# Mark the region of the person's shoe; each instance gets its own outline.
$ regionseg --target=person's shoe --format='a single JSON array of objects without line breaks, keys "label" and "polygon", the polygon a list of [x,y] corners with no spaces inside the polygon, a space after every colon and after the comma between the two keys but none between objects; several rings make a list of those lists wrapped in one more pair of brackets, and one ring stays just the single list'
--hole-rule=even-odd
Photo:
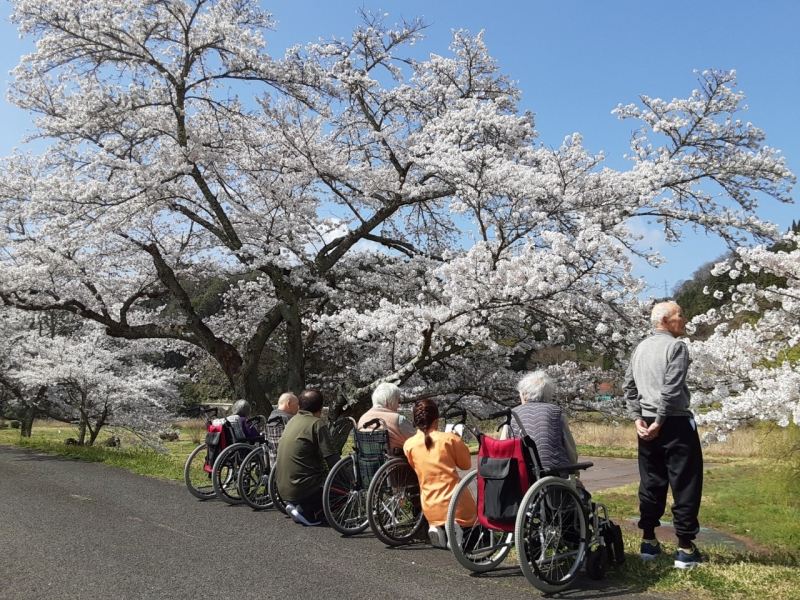
[{"label": "person's shoe", "polygon": [[642,541],[640,547],[640,558],[644,560],[652,560],[661,553],[661,547],[659,542],[657,541],[653,544],[647,541]]},{"label": "person's shoe", "polygon": [[321,525],[321,521],[311,521],[305,517],[300,506],[296,506],[291,509],[290,513],[293,520],[297,523],[302,524],[306,526],[317,526]]},{"label": "person's shoe", "polygon": [[447,547],[446,533],[443,527],[430,526],[428,532],[428,536],[431,543],[433,547],[438,548],[446,549]]},{"label": "person's shoe", "polygon": [[293,521],[295,520],[293,515],[292,512],[296,510],[296,506],[291,503],[286,503],[285,506],[285,514],[290,517],[291,517]]},{"label": "person's shoe", "polygon": [[675,553],[674,558],[674,567],[680,569],[690,569],[699,565],[702,561],[702,556],[700,552],[693,543],[691,548],[688,552],[686,549],[678,548]]}]

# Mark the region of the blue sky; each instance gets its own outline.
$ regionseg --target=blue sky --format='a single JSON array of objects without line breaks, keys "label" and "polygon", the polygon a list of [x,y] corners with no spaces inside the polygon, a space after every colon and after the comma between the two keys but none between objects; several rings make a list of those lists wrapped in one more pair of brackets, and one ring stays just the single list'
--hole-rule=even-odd
[{"label": "blue sky", "polygon": [[[624,168],[631,126],[609,114],[618,104],[636,102],[639,94],[667,98],[688,96],[696,84],[694,69],[737,69],[739,89],[745,92],[750,110],[742,117],[765,131],[768,145],[782,150],[791,169],[800,170],[800,3],[793,0],[672,0],[665,2],[622,0],[587,1],[496,0],[492,2],[468,0],[382,0],[363,8],[390,13],[390,19],[421,16],[430,24],[419,51],[446,55],[452,29],[485,30],[485,41],[504,72],[518,82],[523,94],[521,108],[535,112],[540,143],[557,147],[566,136],[579,131],[584,137],[584,144],[592,153],[605,152],[609,167]],[[271,53],[280,57],[287,46],[334,35],[346,36],[359,21],[356,11],[363,4],[344,0],[280,0],[262,3],[279,21],[276,33],[267,37]],[[679,280],[690,278],[693,270],[724,252],[723,244],[704,235],[690,235],[685,242],[671,248],[649,233],[646,240],[665,255],[670,263],[656,270],[638,264],[637,271],[661,296]],[[1,101],[0,154],[9,155],[29,127],[27,115]],[[14,67],[20,55],[31,50],[29,40],[20,40],[7,18],[0,25],[0,65],[7,71]],[[785,228],[795,219],[800,220],[800,205],[782,205],[766,199],[758,215]]]}]

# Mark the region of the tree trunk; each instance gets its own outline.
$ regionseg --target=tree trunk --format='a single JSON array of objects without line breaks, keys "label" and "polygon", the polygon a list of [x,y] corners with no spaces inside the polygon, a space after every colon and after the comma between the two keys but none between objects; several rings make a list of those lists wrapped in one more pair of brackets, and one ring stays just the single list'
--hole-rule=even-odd
[{"label": "tree trunk", "polygon": [[252,368],[248,369],[240,368],[231,378],[231,384],[237,399],[245,399],[250,403],[253,414],[258,414],[269,415],[273,407],[266,395],[263,387],[258,377],[257,365]]},{"label": "tree trunk", "polygon": [[298,394],[305,389],[305,363],[302,325],[298,303],[295,298],[292,303],[282,307],[282,315],[286,324],[286,353],[287,375],[287,389],[293,393]]},{"label": "tree trunk", "polygon": [[86,434],[87,425],[86,420],[84,415],[81,415],[81,419],[78,427],[79,431],[78,436],[78,445],[84,445]]},{"label": "tree trunk", "polygon": [[24,438],[30,438],[32,434],[32,430],[33,422],[37,414],[37,411],[35,407],[30,406],[25,408],[21,415],[20,421],[21,423],[20,432],[20,436]]},{"label": "tree trunk", "polygon": [[90,434],[88,443],[85,445],[92,446],[96,440],[100,430],[103,424],[98,424],[93,429],[90,425],[89,430]]}]

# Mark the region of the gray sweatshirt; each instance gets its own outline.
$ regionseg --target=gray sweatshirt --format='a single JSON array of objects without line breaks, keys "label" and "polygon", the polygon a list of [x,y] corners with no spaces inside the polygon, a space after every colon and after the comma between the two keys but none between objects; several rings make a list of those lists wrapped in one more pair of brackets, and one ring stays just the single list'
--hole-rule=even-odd
[{"label": "gray sweatshirt", "polygon": [[666,331],[656,330],[653,335],[641,342],[632,355],[625,378],[624,391],[629,413],[634,420],[643,417],[655,417],[657,423],[662,424],[667,416],[694,416],[689,408],[690,394],[685,381],[689,365],[689,354],[686,345]]}]

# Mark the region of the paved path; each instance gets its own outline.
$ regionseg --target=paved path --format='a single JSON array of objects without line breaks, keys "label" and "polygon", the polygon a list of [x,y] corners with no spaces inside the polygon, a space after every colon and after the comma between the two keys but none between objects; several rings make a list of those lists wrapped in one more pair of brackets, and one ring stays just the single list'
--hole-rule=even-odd
[{"label": "paved path", "polygon": [[[478,578],[459,566],[450,553],[423,544],[389,549],[369,534],[344,539],[331,529],[304,528],[272,510],[256,513],[243,506],[231,507],[215,501],[199,502],[189,495],[182,484],[136,475],[120,469],[0,446],[0,598],[19,600],[46,598],[93,599],[184,598],[247,599],[334,598],[338,600],[396,598],[518,599],[539,596],[515,567],[502,568]],[[647,594],[632,594],[609,582],[593,582],[582,576],[564,596],[571,599],[648,600],[659,597]]]},{"label": "paved path", "polygon": [[[582,472],[581,478],[587,489],[592,492],[621,486],[639,481],[637,461],[632,459],[625,459],[590,457],[580,456],[580,462],[592,462],[594,466]],[[472,455],[473,469],[477,464],[477,455]]]}]

